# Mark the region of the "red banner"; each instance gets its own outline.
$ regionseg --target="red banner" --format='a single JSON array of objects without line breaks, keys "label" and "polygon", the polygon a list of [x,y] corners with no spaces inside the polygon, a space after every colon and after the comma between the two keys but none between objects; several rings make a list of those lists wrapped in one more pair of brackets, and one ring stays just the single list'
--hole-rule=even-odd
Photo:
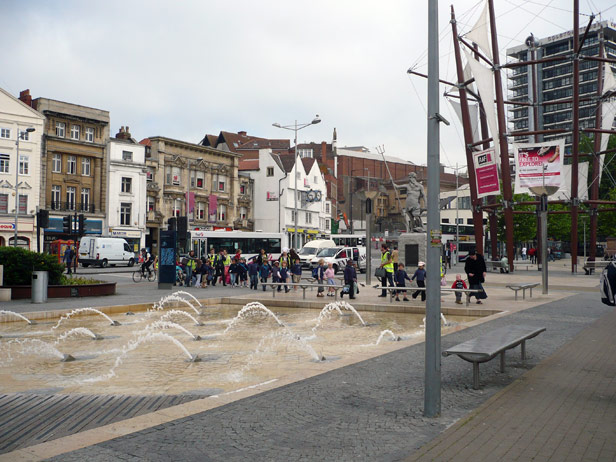
[{"label": "red banner", "polygon": [[494,147],[483,151],[473,153],[473,159],[475,171],[477,193],[477,197],[480,198],[491,195],[496,195],[500,194],[500,187],[496,157]]}]

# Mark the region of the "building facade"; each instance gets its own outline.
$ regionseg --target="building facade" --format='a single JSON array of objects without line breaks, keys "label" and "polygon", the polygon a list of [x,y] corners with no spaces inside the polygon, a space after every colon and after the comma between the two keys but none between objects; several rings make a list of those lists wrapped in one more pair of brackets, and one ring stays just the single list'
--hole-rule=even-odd
[{"label": "building facade", "polygon": [[107,148],[109,140],[109,111],[43,98],[32,99],[29,90],[20,92],[20,99],[40,112],[46,117],[44,131],[41,170],[41,204],[50,211],[49,225],[45,230],[45,250],[51,241],[58,239],[72,239],[77,237],[76,225],[69,234],[63,231],[63,217],[69,215],[74,219],[80,214],[84,214],[86,221],[85,234],[103,235],[107,209]]},{"label": "building facade", "polygon": [[[40,113],[0,88],[0,246],[15,245],[15,231],[17,227],[17,246],[36,251],[37,226],[36,213],[40,205],[41,175],[41,148],[45,117]],[[35,129],[27,133],[26,129]]]},{"label": "building facade", "polygon": [[109,140],[108,172],[107,219],[105,234],[126,239],[133,250],[137,252],[145,246],[146,217],[146,191],[145,146],[136,142],[130,135],[129,127],[122,127],[117,135]]},{"label": "building facade", "polygon": [[[254,202],[255,230],[267,232],[279,232],[285,234],[284,246],[300,248],[309,240],[320,238],[329,238],[331,231],[331,203],[327,197],[327,188],[323,174],[314,158],[307,157],[301,158],[296,164],[294,155],[277,155],[267,148],[259,151],[258,168],[247,172],[254,181]],[[294,240],[295,230],[295,214],[297,206],[297,231],[298,239],[297,246]]]},{"label": "building facade", "polygon": [[[536,65],[537,74],[536,79],[538,116],[535,124],[533,108],[526,105],[513,105],[509,107],[508,119],[513,129],[523,131],[532,130],[562,129],[572,132],[572,122],[573,66],[570,58]],[[565,56],[569,57],[573,52],[573,30],[564,33],[541,39],[529,38],[524,45],[520,45],[507,50],[507,56],[519,61],[529,61],[534,57],[538,59]],[[594,61],[580,60],[580,106],[579,111],[580,129],[595,128],[595,118],[598,71],[598,63]],[[606,20],[592,25],[581,51],[583,56],[599,56],[599,42],[603,37],[606,56],[616,60],[616,25]],[[533,73],[530,65],[513,68],[509,73],[509,100],[522,103],[533,103]],[[572,137],[571,133],[539,135],[538,142],[565,137],[566,151],[570,150]],[[534,141],[526,136],[519,136],[514,139],[521,142]],[[584,29],[580,29],[580,38],[584,33]],[[612,68],[616,73],[616,65],[612,64]],[[567,102],[557,102],[560,100],[570,100]]]},{"label": "building facade", "polygon": [[168,218],[188,216],[188,230],[211,230],[222,229],[252,231],[254,226],[252,204],[252,180],[247,176],[239,176],[238,163],[241,155],[197,144],[157,136],[148,138],[140,142],[146,146],[146,235],[145,246],[158,255],[158,234],[161,229],[167,229]]}]

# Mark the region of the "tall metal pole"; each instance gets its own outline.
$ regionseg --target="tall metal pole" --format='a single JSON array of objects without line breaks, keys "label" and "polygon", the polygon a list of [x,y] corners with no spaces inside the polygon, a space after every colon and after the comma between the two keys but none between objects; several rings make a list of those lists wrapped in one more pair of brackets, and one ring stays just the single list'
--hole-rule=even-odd
[{"label": "tall metal pole", "polygon": [[[501,165],[504,204],[505,228],[507,255],[509,260],[510,272],[514,269],[513,221],[512,198],[513,198],[512,191],[508,149],[507,138],[506,140],[507,127],[506,123],[502,87],[502,81],[500,71],[500,62],[493,0],[488,0],[488,4],[490,16],[491,42],[492,46],[493,63],[495,68],[494,75],[497,110],[498,126],[499,134],[493,134],[495,141],[495,145],[497,137],[500,149]],[[484,102],[487,104],[492,102]]]},{"label": "tall metal pole", "polygon": [[294,138],[295,148],[294,152],[295,164],[295,188],[294,195],[295,193],[294,210],[294,243],[291,247],[299,250],[298,244],[298,203],[297,199],[298,191],[298,182],[297,180],[299,168],[298,162],[297,141],[297,135],[298,129],[297,120],[295,120],[294,134],[295,140]]},{"label": "tall metal pole", "polygon": [[371,231],[372,223],[372,208],[373,206],[371,198],[367,198],[366,203],[366,268],[366,285],[370,287],[371,281],[371,266],[372,250],[371,245],[372,229]]},{"label": "tall metal pole", "polygon": [[542,294],[548,294],[548,268],[547,245],[547,220],[548,216],[547,205],[548,198],[546,194],[541,195],[541,210],[540,214],[542,234],[541,244],[542,266]]},{"label": "tall metal pole", "polygon": [[[456,163],[456,244],[455,259],[455,263],[458,264],[459,262],[459,191],[459,176],[458,163]],[[454,41],[456,38],[454,35]]]},{"label": "tall metal pole", "polygon": [[17,247],[18,233],[18,200],[19,196],[18,191],[18,186],[19,164],[19,142],[21,133],[18,127],[17,131],[16,144],[15,178],[15,203],[14,226],[14,247]]},{"label": "tall metal pole", "polygon": [[579,143],[579,55],[577,52],[579,44],[579,0],[574,0],[573,17],[573,88],[572,117],[572,151],[571,184],[571,269],[572,273],[577,273],[578,239],[578,207],[579,203],[578,194],[578,165]]},{"label": "tall metal pole", "polygon": [[[598,153],[601,146],[601,133],[595,133],[594,138],[594,150],[595,154],[592,160],[592,180],[590,192],[590,200],[598,200],[599,196],[600,161]],[[590,203],[590,251],[589,256],[594,260],[596,256],[597,228],[598,222],[597,207],[596,203]],[[603,92],[603,87],[602,83],[603,77],[603,63],[599,62],[597,76],[597,95],[599,99]],[[598,99],[598,106],[595,112],[595,128],[601,128],[602,118],[601,101]],[[605,38],[602,28],[599,32],[599,58],[604,57],[604,44]]]},{"label": "tall metal pole", "polygon": [[439,193],[440,189],[439,128],[439,122],[443,120],[439,113],[439,64],[438,41],[438,0],[429,0],[428,5],[428,88],[427,154],[428,166],[427,217],[428,227],[427,239],[426,320],[425,367],[424,414],[427,418],[440,416],[441,408],[441,378],[440,355],[441,344],[440,303],[440,256],[441,252],[440,229]]}]

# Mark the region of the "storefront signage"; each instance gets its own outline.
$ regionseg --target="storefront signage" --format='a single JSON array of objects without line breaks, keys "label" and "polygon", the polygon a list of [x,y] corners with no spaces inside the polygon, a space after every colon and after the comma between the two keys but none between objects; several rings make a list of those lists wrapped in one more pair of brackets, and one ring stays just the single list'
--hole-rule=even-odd
[{"label": "storefront signage", "polygon": [[109,229],[110,236],[115,237],[136,238],[141,238],[141,231],[135,230],[113,229]]},{"label": "storefront signage", "polygon": [[13,223],[0,223],[0,230],[14,230],[15,228],[15,224]]}]

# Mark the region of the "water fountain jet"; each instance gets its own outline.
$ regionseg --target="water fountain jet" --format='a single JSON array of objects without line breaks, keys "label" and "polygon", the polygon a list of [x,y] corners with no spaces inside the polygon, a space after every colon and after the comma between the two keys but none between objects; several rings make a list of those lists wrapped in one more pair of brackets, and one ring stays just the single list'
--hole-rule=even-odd
[{"label": "water fountain jet", "polygon": [[111,326],[117,326],[122,325],[117,321],[115,321],[108,316],[104,313],[98,310],[93,308],[88,307],[84,308],[75,309],[60,318],[58,322],[52,329],[58,328],[63,321],[68,319],[77,314],[84,312],[91,312],[102,316],[109,321]]},{"label": "water fountain jet", "polygon": [[0,315],[4,314],[14,316],[21,319],[25,321],[30,325],[36,324],[35,323],[35,322],[20,314],[12,311],[2,310],[0,310]]}]

